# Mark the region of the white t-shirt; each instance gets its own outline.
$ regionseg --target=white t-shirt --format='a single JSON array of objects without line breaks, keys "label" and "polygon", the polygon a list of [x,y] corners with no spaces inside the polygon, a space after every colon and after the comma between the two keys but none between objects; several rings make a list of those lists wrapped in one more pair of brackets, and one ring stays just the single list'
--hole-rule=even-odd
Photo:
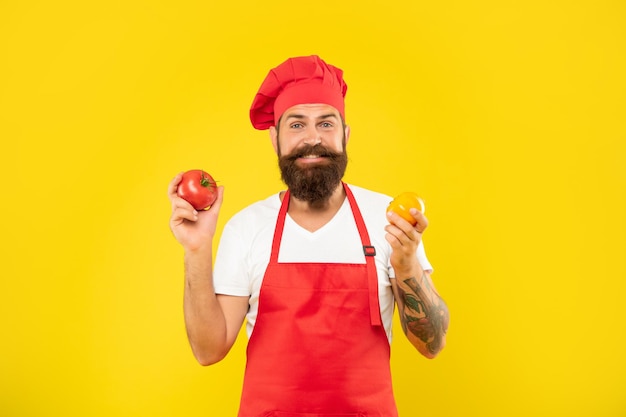
[{"label": "white t-shirt", "polygon": [[[260,289],[264,274],[269,261],[276,222],[281,204],[279,194],[274,194],[266,199],[250,205],[233,216],[225,225],[217,252],[214,270],[214,282],[216,293],[237,296],[249,296],[249,310],[246,317],[248,337],[252,334],[257,314]],[[344,263],[366,263],[361,241],[347,197],[341,208],[327,224],[314,232],[302,228],[287,215],[277,262]],[[392,197],[351,185],[351,190],[363,217],[372,244],[376,249],[375,263],[377,270],[381,316],[387,335],[390,341],[394,306],[393,295],[389,279],[395,276],[389,261],[391,247],[385,238],[386,210]],[[423,270],[433,271],[425,253],[424,248],[421,243],[416,254]]]}]

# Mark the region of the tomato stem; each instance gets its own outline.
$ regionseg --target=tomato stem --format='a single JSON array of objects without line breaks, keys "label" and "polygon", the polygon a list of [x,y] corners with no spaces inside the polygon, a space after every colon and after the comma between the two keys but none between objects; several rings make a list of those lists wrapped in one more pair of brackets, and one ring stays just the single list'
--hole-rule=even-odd
[{"label": "tomato stem", "polygon": [[206,187],[210,187],[211,185],[209,180],[208,179],[204,174],[204,172],[201,172],[201,177],[200,182],[201,186]]}]

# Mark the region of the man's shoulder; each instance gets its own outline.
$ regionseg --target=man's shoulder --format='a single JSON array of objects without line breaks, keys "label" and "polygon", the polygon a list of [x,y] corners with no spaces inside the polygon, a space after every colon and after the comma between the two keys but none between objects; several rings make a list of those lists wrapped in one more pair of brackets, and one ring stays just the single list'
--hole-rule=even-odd
[{"label": "man's shoulder", "polygon": [[376,191],[352,184],[348,183],[348,186],[354,195],[357,202],[362,203],[381,205],[388,205],[392,199],[389,195]]},{"label": "man's shoulder", "polygon": [[275,193],[265,199],[259,200],[248,205],[234,214],[228,221],[227,224],[232,225],[257,225],[269,220],[274,220],[277,216],[280,206],[280,202],[279,193]]},{"label": "man's shoulder", "polygon": [[383,193],[362,187],[349,184],[348,185],[354,196],[365,223],[372,239],[384,236],[384,229],[387,224],[386,213],[388,205],[392,201],[391,197]]}]

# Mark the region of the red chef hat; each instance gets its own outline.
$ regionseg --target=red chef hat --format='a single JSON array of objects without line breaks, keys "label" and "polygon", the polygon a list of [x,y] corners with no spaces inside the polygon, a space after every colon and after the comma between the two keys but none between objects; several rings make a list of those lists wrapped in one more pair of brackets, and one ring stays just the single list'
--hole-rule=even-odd
[{"label": "red chef hat", "polygon": [[277,125],[282,114],[289,108],[295,105],[309,103],[319,103],[331,105],[337,109],[345,120],[345,113],[344,98],[347,90],[347,86],[342,77],[342,70],[326,63],[316,55],[311,56],[290,58],[270,71],[263,82],[253,101],[250,111],[250,119],[255,129],[264,130]]}]

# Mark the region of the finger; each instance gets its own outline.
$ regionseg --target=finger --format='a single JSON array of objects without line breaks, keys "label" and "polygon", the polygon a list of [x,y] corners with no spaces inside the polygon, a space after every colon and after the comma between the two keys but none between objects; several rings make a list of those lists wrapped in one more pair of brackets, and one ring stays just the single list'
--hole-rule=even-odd
[{"label": "finger", "polygon": [[[405,231],[401,229],[397,226],[393,224],[388,224],[385,228],[387,241],[391,244],[394,249],[400,248],[404,246],[414,245],[414,241]],[[411,228],[409,228],[409,233],[413,233],[414,237],[418,237],[415,231]]]},{"label": "finger", "polygon": [[223,201],[224,191],[224,186],[218,186],[217,189],[217,197],[215,201],[211,206],[208,211],[215,211],[219,212],[220,209]]},{"label": "finger", "polygon": [[400,240],[400,236],[405,235],[401,231],[392,225],[385,226],[386,233],[385,238],[389,243],[394,250],[402,246],[403,246]]},{"label": "finger", "polygon": [[394,248],[398,249],[402,247],[410,248],[417,247],[421,241],[421,234],[409,223],[398,215],[398,222],[397,224],[393,222],[393,216],[390,216],[390,223],[384,227],[388,235],[387,239]]},{"label": "finger", "polygon": [[179,208],[181,209],[190,210],[195,210],[191,203],[190,203],[184,199],[175,194],[176,195],[170,196],[171,201],[172,211],[173,211]]},{"label": "finger", "polygon": [[414,217],[417,223],[415,224],[414,228],[418,233],[423,234],[425,230],[428,226],[428,221],[424,214],[421,211],[414,208],[410,208],[410,214]]},{"label": "finger", "polygon": [[194,222],[198,220],[198,212],[191,207],[187,208],[179,207],[172,212],[171,221],[173,225],[177,225],[181,224],[185,220]]},{"label": "finger", "polygon": [[413,226],[405,219],[393,211],[388,211],[387,215],[389,222],[406,234],[409,235],[413,229]]},{"label": "finger", "polygon": [[178,174],[170,181],[170,182],[168,186],[168,196],[171,200],[175,197],[177,196],[177,191],[178,185],[180,182],[182,178],[183,173],[182,172]]}]

